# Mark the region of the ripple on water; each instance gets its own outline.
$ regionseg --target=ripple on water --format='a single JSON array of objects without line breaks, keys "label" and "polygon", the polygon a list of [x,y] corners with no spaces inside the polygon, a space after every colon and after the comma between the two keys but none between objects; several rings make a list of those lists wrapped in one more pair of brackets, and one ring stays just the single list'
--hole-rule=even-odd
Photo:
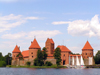
[{"label": "ripple on water", "polygon": [[89,69],[52,69],[54,68],[50,69],[40,69],[26,68],[0,68],[0,75],[100,75],[100,69],[95,69],[97,68],[93,69],[95,68]]}]

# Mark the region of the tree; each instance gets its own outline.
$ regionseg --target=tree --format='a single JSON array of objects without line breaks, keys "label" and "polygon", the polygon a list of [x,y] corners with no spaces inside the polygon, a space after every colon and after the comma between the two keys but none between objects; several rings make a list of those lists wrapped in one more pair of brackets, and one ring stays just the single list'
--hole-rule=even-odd
[{"label": "tree", "polygon": [[44,64],[43,61],[43,55],[41,50],[39,49],[37,52],[37,58],[34,59],[34,65],[37,66],[42,66]]},{"label": "tree", "polygon": [[0,53],[0,58],[3,56],[1,52]]},{"label": "tree", "polygon": [[61,58],[61,52],[60,48],[56,48],[54,52],[54,55],[53,55],[56,60],[57,67],[59,64],[60,66]]},{"label": "tree", "polygon": [[99,50],[94,57],[95,63],[96,64],[100,64],[100,50]]},{"label": "tree", "polygon": [[20,64],[20,60],[23,60],[23,56],[20,52],[16,57],[20,58],[19,59],[19,66]]},{"label": "tree", "polygon": [[29,62],[26,62],[27,65],[30,66],[31,62],[27,61]]},{"label": "tree", "polygon": [[5,57],[5,61],[7,65],[11,65],[12,56],[11,58],[12,54],[11,53],[7,53],[9,54],[5,55],[4,59]]},{"label": "tree", "polygon": [[46,54],[47,50],[44,46],[43,49],[43,51],[42,51],[44,63],[45,63],[45,59],[46,61],[48,54],[47,56],[47,52]]}]

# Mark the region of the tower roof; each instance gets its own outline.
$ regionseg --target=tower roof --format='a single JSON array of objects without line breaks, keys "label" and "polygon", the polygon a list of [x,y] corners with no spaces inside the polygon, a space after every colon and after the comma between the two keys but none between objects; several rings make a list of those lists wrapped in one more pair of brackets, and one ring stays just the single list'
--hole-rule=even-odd
[{"label": "tower roof", "polygon": [[46,39],[50,41],[50,43],[54,44],[54,42],[51,37],[51,39],[47,38],[49,39]]},{"label": "tower roof", "polygon": [[14,53],[19,52],[20,53],[21,52],[18,46],[16,45],[13,51],[12,50],[13,53],[16,52]]},{"label": "tower roof", "polygon": [[72,52],[66,47],[67,46],[61,45],[56,46],[59,47],[61,50],[62,51]]},{"label": "tower roof", "polygon": [[84,50],[89,49],[93,50],[93,49],[89,42],[87,41],[83,48],[81,49]]},{"label": "tower roof", "polygon": [[52,44],[54,44],[54,41],[51,39],[49,39]]},{"label": "tower roof", "polygon": [[30,49],[35,48],[39,48],[40,49],[41,48],[38,43],[36,39],[34,39],[32,43],[31,41],[31,44],[29,48]]}]

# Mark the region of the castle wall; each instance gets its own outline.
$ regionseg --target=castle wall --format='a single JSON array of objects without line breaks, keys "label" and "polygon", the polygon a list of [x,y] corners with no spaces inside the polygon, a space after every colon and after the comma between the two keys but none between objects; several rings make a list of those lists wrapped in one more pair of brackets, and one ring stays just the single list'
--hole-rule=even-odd
[{"label": "castle wall", "polygon": [[65,65],[69,64],[69,52],[61,52],[61,56],[62,62],[61,60],[61,65]]},{"label": "castle wall", "polygon": [[47,60],[44,62],[49,61],[54,65],[56,64],[56,59],[52,58],[53,59],[47,58],[49,59],[45,59]]},{"label": "castle wall", "polygon": [[16,57],[19,53],[20,52],[15,52],[13,53],[12,54],[12,59],[15,60],[18,58]]},{"label": "castle wall", "polygon": [[84,59],[88,59],[89,57],[93,57],[93,50],[82,50],[82,56]]},{"label": "castle wall", "polygon": [[29,58],[30,60],[34,60],[37,56],[37,53],[38,49],[29,49]]}]

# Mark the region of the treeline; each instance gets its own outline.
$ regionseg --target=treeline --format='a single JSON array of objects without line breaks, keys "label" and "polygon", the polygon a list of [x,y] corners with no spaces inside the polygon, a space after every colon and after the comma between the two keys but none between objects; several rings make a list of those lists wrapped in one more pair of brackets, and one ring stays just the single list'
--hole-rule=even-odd
[{"label": "treeline", "polygon": [[0,67],[5,67],[7,65],[11,65],[12,56],[11,53],[9,53],[6,55],[4,57],[0,51]]},{"label": "treeline", "polygon": [[96,64],[100,64],[100,50],[98,50],[98,51],[94,57],[95,63]]}]

